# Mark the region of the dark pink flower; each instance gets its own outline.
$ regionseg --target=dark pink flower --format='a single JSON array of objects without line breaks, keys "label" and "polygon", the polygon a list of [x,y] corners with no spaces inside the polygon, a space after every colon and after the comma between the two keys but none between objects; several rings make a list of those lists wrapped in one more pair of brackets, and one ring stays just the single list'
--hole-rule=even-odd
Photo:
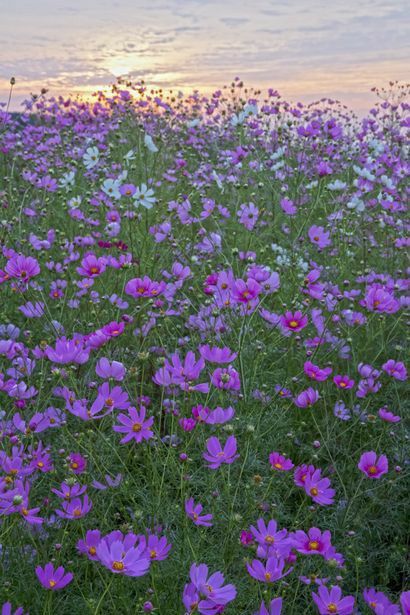
[{"label": "dark pink flower", "polygon": [[269,462],[272,468],[279,471],[288,471],[292,469],[294,465],[290,459],[286,459],[285,457],[281,455],[277,452],[272,452],[269,456]]},{"label": "dark pink flower", "polygon": [[19,279],[24,282],[28,282],[32,278],[36,276],[40,273],[40,267],[37,260],[34,258],[29,256],[17,255],[9,259],[6,265],[5,270],[10,277]]},{"label": "dark pink flower", "polygon": [[377,479],[388,472],[388,461],[386,455],[380,455],[378,459],[375,451],[370,451],[362,454],[359,461],[358,468],[369,478],[373,479]]}]

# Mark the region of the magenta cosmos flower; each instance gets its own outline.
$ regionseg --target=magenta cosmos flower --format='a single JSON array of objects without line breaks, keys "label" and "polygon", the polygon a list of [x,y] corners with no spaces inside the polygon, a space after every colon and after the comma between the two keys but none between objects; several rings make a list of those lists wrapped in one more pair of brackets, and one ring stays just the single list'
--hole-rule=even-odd
[{"label": "magenta cosmos flower", "polygon": [[75,498],[67,502],[65,500],[61,505],[63,510],[58,509],[55,511],[58,516],[62,518],[69,519],[73,520],[82,518],[90,511],[92,507],[92,503],[88,496],[84,495],[83,499],[79,498]]},{"label": "magenta cosmos flower", "polygon": [[255,612],[254,615],[281,615],[282,609],[282,598],[274,598],[270,603],[270,604],[267,608],[262,601],[259,611]]},{"label": "magenta cosmos flower", "polygon": [[373,479],[377,479],[388,472],[388,458],[384,455],[380,455],[378,459],[375,451],[370,451],[362,454],[358,464],[358,468],[369,478]]},{"label": "magenta cosmos flower", "polygon": [[237,442],[235,437],[232,435],[228,437],[223,449],[218,438],[214,436],[211,437],[206,441],[207,451],[203,453],[203,458],[209,462],[208,468],[213,469],[218,469],[223,463],[231,464],[240,456],[236,454],[237,448]]},{"label": "magenta cosmos flower", "polygon": [[325,248],[331,245],[330,233],[325,231],[323,227],[314,225],[309,229],[308,234],[309,238],[312,244],[314,244],[321,249]]},{"label": "magenta cosmos flower", "polygon": [[301,554],[310,555],[319,554],[324,556],[331,546],[331,534],[329,530],[326,530],[322,533],[320,529],[313,527],[306,533],[301,530],[297,530],[292,536],[293,547]]},{"label": "magenta cosmos flower", "polygon": [[81,262],[81,266],[77,268],[77,273],[83,277],[92,278],[98,277],[100,275],[105,271],[106,267],[106,258],[102,257],[97,258],[94,254],[90,254],[85,257]]},{"label": "magenta cosmos flower", "polygon": [[19,279],[25,282],[34,277],[40,273],[40,267],[37,260],[31,256],[27,257],[22,255],[18,255],[9,259],[6,265],[5,270],[10,277]]},{"label": "magenta cosmos flower", "polygon": [[296,406],[300,408],[308,408],[312,406],[317,402],[320,397],[318,391],[310,387],[309,388],[299,393],[293,400]]},{"label": "magenta cosmos flower", "polygon": [[247,563],[247,570],[250,575],[257,580],[266,583],[272,583],[288,575],[294,568],[289,568],[284,574],[285,561],[283,558],[269,557],[265,563],[255,559],[251,564]]},{"label": "magenta cosmos flower", "polygon": [[332,372],[332,368],[321,368],[309,361],[304,363],[304,371],[307,376],[311,379],[317,381],[325,381],[329,377]]},{"label": "magenta cosmos flower", "polygon": [[236,359],[237,353],[233,352],[227,347],[222,348],[216,347],[211,347],[207,344],[205,345],[199,346],[199,351],[202,357],[207,361],[213,363],[221,364],[226,363],[230,363]]},{"label": "magenta cosmos flower", "polygon": [[143,406],[139,411],[134,407],[127,408],[128,416],[122,413],[119,414],[117,418],[121,425],[114,425],[113,430],[117,432],[126,434],[119,443],[124,444],[132,440],[138,443],[152,438],[154,434],[150,428],[153,424],[154,420],[153,416],[146,418],[146,410]]},{"label": "magenta cosmos flower", "polygon": [[207,514],[201,515],[203,508],[202,504],[199,503],[195,504],[192,497],[185,501],[185,511],[187,516],[192,520],[195,525],[200,526],[212,527],[213,514]]},{"label": "magenta cosmos flower", "polygon": [[272,468],[279,471],[288,471],[292,469],[294,465],[290,459],[286,459],[285,457],[281,455],[277,452],[272,452],[269,456],[269,462]]},{"label": "magenta cosmos flower", "polygon": [[354,597],[350,596],[342,597],[342,589],[338,586],[331,586],[330,592],[325,586],[321,585],[318,590],[318,594],[312,592],[312,597],[319,611],[320,615],[329,615],[333,614],[342,615],[348,615],[353,612],[354,604]]},{"label": "magenta cosmos flower", "polygon": [[352,378],[351,380],[348,375],[338,375],[334,376],[333,381],[338,388],[347,390],[352,388],[354,386],[355,382]]},{"label": "magenta cosmos flower", "polygon": [[73,577],[73,573],[66,573],[63,567],[61,566],[55,569],[53,565],[50,561],[42,568],[38,565],[35,570],[38,579],[44,588],[55,591],[56,590],[62,589],[66,586],[72,581]]},{"label": "magenta cosmos flower", "polygon": [[303,315],[301,311],[297,311],[293,313],[288,310],[284,315],[280,317],[280,323],[283,328],[288,331],[293,332],[298,332],[307,326],[308,322],[307,316]]},{"label": "magenta cosmos flower", "polygon": [[167,285],[163,281],[159,282],[151,280],[148,276],[144,276],[144,278],[136,278],[128,281],[125,287],[125,293],[135,298],[144,298],[155,297],[163,293]]}]

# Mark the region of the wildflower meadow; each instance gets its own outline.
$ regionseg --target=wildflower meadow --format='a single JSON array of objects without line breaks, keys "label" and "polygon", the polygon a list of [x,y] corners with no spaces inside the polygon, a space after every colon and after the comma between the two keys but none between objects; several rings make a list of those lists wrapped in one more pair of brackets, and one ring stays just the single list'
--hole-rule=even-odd
[{"label": "wildflower meadow", "polygon": [[410,615],[410,599],[407,552],[409,533],[408,437],[406,433],[406,310],[409,304],[408,283],[409,108],[406,87],[395,84],[374,93],[374,107],[361,119],[333,99],[310,104],[286,102],[276,90],[248,90],[239,79],[211,94],[156,90],[120,79],[111,89],[88,100],[40,95],[27,100],[19,114],[0,107],[0,605],[2,615],[19,614],[298,615],[304,613]]}]

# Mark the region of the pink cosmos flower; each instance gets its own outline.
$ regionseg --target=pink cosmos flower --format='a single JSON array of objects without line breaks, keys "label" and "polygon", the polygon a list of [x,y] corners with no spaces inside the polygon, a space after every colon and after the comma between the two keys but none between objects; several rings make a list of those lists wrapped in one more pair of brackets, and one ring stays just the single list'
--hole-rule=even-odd
[{"label": "pink cosmos flower", "polygon": [[62,482],[59,489],[53,488],[50,490],[61,499],[64,500],[70,500],[74,498],[77,498],[85,493],[87,489],[87,485],[80,485],[79,483],[69,484],[66,482]]},{"label": "pink cosmos flower", "polygon": [[99,276],[105,271],[106,267],[106,259],[103,257],[98,258],[93,254],[88,254],[81,262],[81,266],[77,268],[77,273],[82,276],[88,278],[94,278]]},{"label": "pink cosmos flower", "polygon": [[307,326],[308,322],[307,316],[303,315],[301,311],[297,311],[293,313],[288,310],[285,315],[281,316],[279,321],[281,326],[286,330],[292,332],[298,332]]},{"label": "pink cosmos flower", "polygon": [[306,494],[310,496],[314,502],[323,505],[331,505],[334,501],[335,490],[330,487],[330,480],[327,478],[321,478],[321,470],[316,470],[316,471],[306,476],[304,483],[304,487]]},{"label": "pink cosmos flower", "polygon": [[192,497],[185,501],[185,511],[188,517],[192,520],[195,525],[200,526],[210,527],[214,524],[212,524],[213,515],[209,514],[201,515],[203,508],[202,504],[199,503],[195,504]]},{"label": "pink cosmos flower", "polygon": [[321,585],[318,590],[318,594],[312,591],[312,597],[319,611],[320,615],[327,615],[331,614],[342,615],[348,615],[353,613],[354,603],[354,597],[350,596],[342,597],[342,589],[338,586],[332,586],[330,591],[323,585]]},{"label": "pink cosmos flower", "polygon": [[238,373],[233,367],[229,366],[226,368],[218,368],[212,373],[211,377],[211,381],[213,385],[219,389],[230,390],[240,390],[240,379]]},{"label": "pink cosmos flower", "polygon": [[401,362],[397,362],[391,359],[382,365],[382,369],[389,375],[398,380],[404,381],[407,380],[407,371],[405,365]]},{"label": "pink cosmos flower", "polygon": [[233,418],[235,414],[235,410],[230,406],[227,408],[217,407],[213,410],[205,406],[205,407],[200,404],[192,408],[192,414],[195,420],[199,423],[203,422],[204,423],[211,425],[223,424],[229,422]]},{"label": "pink cosmos flower", "polygon": [[40,273],[40,267],[37,260],[34,258],[29,256],[17,255],[9,259],[5,267],[5,270],[10,277],[19,279],[24,282],[28,282],[32,278],[36,276]]},{"label": "pink cosmos flower", "polygon": [[370,451],[362,454],[358,464],[358,468],[369,478],[373,479],[377,479],[388,472],[388,461],[386,455],[380,455],[378,459],[375,451]]},{"label": "pink cosmos flower", "polygon": [[263,602],[261,604],[259,611],[255,612],[254,615],[281,615],[282,609],[282,599],[281,597],[271,600],[269,607],[267,608]]},{"label": "pink cosmos flower", "polygon": [[307,376],[311,379],[317,381],[325,381],[329,377],[332,372],[332,368],[321,368],[309,361],[304,363],[304,371]]},{"label": "pink cosmos flower", "polygon": [[297,397],[293,400],[296,406],[300,408],[308,408],[312,406],[317,402],[320,397],[318,391],[314,390],[314,389],[310,387],[297,395]]},{"label": "pink cosmos flower", "polygon": [[330,233],[325,231],[323,227],[314,225],[308,230],[308,235],[311,243],[317,245],[321,249],[325,248],[331,245]]},{"label": "pink cosmos flower", "polygon": [[215,470],[219,468],[224,463],[231,464],[240,456],[236,454],[237,448],[237,442],[235,437],[232,435],[228,437],[223,449],[218,438],[214,436],[211,437],[206,441],[207,451],[203,453],[203,458],[209,462],[208,468]]},{"label": "pink cosmos flower", "polygon": [[232,298],[238,303],[247,304],[256,299],[261,292],[261,286],[254,278],[250,278],[245,281],[241,279],[237,279],[234,284],[232,291]]},{"label": "pink cosmos flower", "polygon": [[100,386],[98,388],[98,394],[96,399],[93,403],[90,410],[91,414],[95,415],[103,410],[105,414],[112,412],[115,409],[125,410],[131,405],[128,397],[128,393],[119,386],[115,386],[111,388],[109,382],[105,382]]},{"label": "pink cosmos flower", "polygon": [[128,416],[122,413],[117,417],[121,425],[113,425],[113,431],[126,434],[119,443],[124,444],[132,440],[138,443],[153,438],[153,432],[150,428],[153,424],[154,420],[153,416],[146,418],[146,411],[145,407],[141,407],[139,411],[134,407],[127,408]]},{"label": "pink cosmos flower", "polygon": [[192,564],[190,571],[190,577],[191,583],[187,584],[184,589],[184,603],[186,607],[189,603],[189,612],[192,612],[193,606],[198,609],[201,614],[215,615],[223,612],[225,604],[226,605],[236,598],[236,589],[234,585],[230,584],[224,585],[225,580],[223,574],[218,571],[208,576],[208,567],[204,564]]},{"label": "pink cosmos flower", "polygon": [[65,587],[72,581],[73,577],[73,573],[66,573],[63,567],[61,566],[55,569],[53,565],[50,561],[42,568],[38,565],[35,570],[38,579],[45,589],[56,591]]},{"label": "pink cosmos flower", "polygon": [[269,462],[272,468],[279,471],[288,471],[292,469],[294,465],[290,459],[286,459],[285,457],[281,455],[277,452],[272,452],[269,456]]},{"label": "pink cosmos flower", "polygon": [[378,412],[378,416],[383,420],[390,423],[397,423],[401,421],[401,417],[397,415],[395,415],[386,408],[382,407],[384,408],[380,408]]},{"label": "pink cosmos flower", "polygon": [[284,573],[285,562],[284,558],[269,557],[264,564],[258,560],[254,559],[251,564],[247,563],[247,569],[249,574],[255,579],[265,583],[272,583],[287,576],[294,568],[290,568]]},{"label": "pink cosmos flower", "polygon": [[338,375],[334,376],[333,381],[339,389],[343,389],[347,390],[352,388],[354,386],[355,382],[352,378],[351,380],[348,375]]},{"label": "pink cosmos flower", "polygon": [[300,553],[307,555],[311,555],[318,554],[324,556],[325,554],[331,546],[331,535],[330,531],[326,530],[322,533],[320,529],[313,527],[306,533],[301,530],[297,530],[292,536],[293,547]]}]

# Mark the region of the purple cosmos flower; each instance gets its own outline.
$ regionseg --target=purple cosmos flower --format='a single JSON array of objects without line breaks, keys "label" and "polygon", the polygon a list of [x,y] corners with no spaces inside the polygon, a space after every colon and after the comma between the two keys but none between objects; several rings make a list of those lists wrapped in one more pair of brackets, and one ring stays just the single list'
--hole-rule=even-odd
[{"label": "purple cosmos flower", "polygon": [[272,468],[279,471],[288,471],[292,469],[294,465],[290,459],[286,459],[285,457],[281,455],[277,452],[272,452],[269,456],[269,462]]},{"label": "purple cosmos flower", "polygon": [[392,603],[384,593],[373,588],[366,588],[363,592],[363,596],[365,601],[369,607],[375,612],[377,612],[376,609],[382,609],[382,613],[386,607],[391,607]]},{"label": "purple cosmos flower", "polygon": [[146,411],[145,407],[141,407],[139,411],[134,407],[127,408],[128,416],[122,413],[119,414],[117,419],[122,425],[114,425],[113,430],[117,432],[126,434],[120,442],[124,444],[132,440],[138,443],[153,438],[153,432],[150,428],[153,424],[155,418],[151,416],[146,419]]},{"label": "purple cosmos flower", "polygon": [[16,278],[21,280],[24,282],[28,282],[32,278],[36,276],[40,273],[40,267],[37,260],[34,258],[29,256],[17,255],[9,259],[5,267],[6,273],[12,278]]},{"label": "purple cosmos flower", "polygon": [[318,400],[320,396],[318,392],[311,387],[301,392],[294,398],[294,402],[297,407],[302,408],[308,408],[314,405]]},{"label": "purple cosmos flower", "polygon": [[264,562],[254,559],[251,564],[247,563],[247,569],[249,574],[255,579],[265,583],[272,583],[287,576],[294,568],[290,568],[284,573],[285,562],[284,558],[270,557]]},{"label": "purple cosmos flower", "polygon": [[87,486],[78,484],[79,483],[70,484],[63,482],[60,487],[60,489],[52,488],[51,491],[61,499],[64,500],[70,500],[74,498],[78,498],[80,496],[84,494],[87,489]]},{"label": "purple cosmos flower", "polygon": [[300,553],[307,555],[311,555],[318,554],[324,556],[325,554],[331,546],[331,535],[330,531],[326,530],[323,532],[317,528],[313,527],[306,533],[301,530],[297,530],[292,536],[293,547]]},{"label": "purple cosmos flower", "polygon": [[287,529],[278,530],[276,520],[271,519],[266,526],[264,519],[260,518],[255,526],[250,527],[251,534],[259,545],[257,553],[258,557],[271,556],[285,557],[289,554],[290,546],[287,537],[288,532]]},{"label": "purple cosmos flower", "polygon": [[362,454],[358,464],[358,468],[369,478],[373,479],[377,479],[388,472],[388,458],[384,455],[380,455],[378,459],[375,451],[370,451]]},{"label": "purple cosmos flower", "polygon": [[383,420],[390,423],[397,423],[401,421],[401,417],[397,415],[395,415],[386,408],[380,408],[378,412],[378,416]]},{"label": "purple cosmos flower", "polygon": [[389,375],[398,380],[404,381],[407,380],[407,371],[405,365],[401,362],[397,362],[391,359],[382,365],[382,369]]},{"label": "purple cosmos flower", "polygon": [[103,411],[102,416],[111,412],[115,409],[126,410],[130,405],[128,393],[119,386],[115,386],[111,388],[109,382],[104,382],[98,389],[98,394],[96,399],[93,403],[90,410],[92,416],[94,416]]},{"label": "purple cosmos flower", "polygon": [[131,533],[124,536],[121,532],[115,532],[101,539],[96,549],[97,557],[101,564],[114,573],[132,577],[143,576],[148,572],[150,565],[150,560],[146,554],[146,544],[144,539],[135,547],[138,537]]},{"label": "purple cosmos flower", "polygon": [[315,466],[303,464],[303,465],[296,467],[294,473],[294,483],[298,486],[304,488],[307,477],[313,474],[316,470]]},{"label": "purple cosmos flower", "polygon": [[403,614],[404,615],[410,615],[410,591],[406,591],[401,594],[400,599],[400,603],[402,608]]},{"label": "purple cosmos flower", "polygon": [[321,249],[325,248],[331,245],[330,233],[325,231],[323,227],[314,225],[308,230],[308,235],[311,243],[317,245]]},{"label": "purple cosmos flower", "polygon": [[281,615],[282,609],[282,599],[281,597],[271,600],[270,604],[267,608],[262,601],[259,611],[255,612],[254,615]]},{"label": "purple cosmos flower", "polygon": [[150,559],[150,561],[161,561],[166,559],[170,550],[172,546],[171,544],[168,544],[166,536],[159,537],[156,535],[149,535],[146,541],[146,549],[144,555]]},{"label": "purple cosmos flower", "polygon": [[208,468],[215,470],[219,468],[224,463],[231,464],[240,456],[236,454],[237,448],[237,442],[235,437],[232,435],[228,437],[223,449],[218,438],[214,436],[211,437],[206,441],[207,451],[203,453],[203,458],[209,462]]},{"label": "purple cosmos flower", "polygon": [[207,361],[213,363],[221,364],[226,363],[230,363],[236,359],[237,353],[233,352],[227,347],[222,348],[216,347],[212,347],[207,344],[205,345],[199,346],[199,351],[202,357]]},{"label": "purple cosmos flower", "polygon": [[218,571],[208,576],[208,567],[204,564],[192,564],[190,571],[190,578],[192,586],[198,593],[200,598],[204,598],[198,603],[199,613],[220,613],[222,610],[205,610],[224,606],[236,598],[236,588],[231,584],[224,585],[224,575]]},{"label": "purple cosmos flower", "polygon": [[203,505],[200,503],[195,504],[192,497],[185,501],[185,511],[187,516],[192,520],[195,525],[200,526],[210,527],[214,524],[212,524],[213,514],[206,514],[202,515]]},{"label": "purple cosmos flower", "polygon": [[56,513],[59,517],[72,520],[79,519],[83,517],[90,511],[92,507],[92,503],[89,499],[87,495],[84,495],[83,499],[79,498],[75,498],[68,501],[64,501],[62,504],[62,510],[56,509]]},{"label": "purple cosmos flower", "polygon": [[230,390],[240,390],[240,379],[238,373],[233,367],[229,366],[226,368],[218,368],[212,373],[211,380],[212,384],[219,389]]},{"label": "purple cosmos flower", "polygon": [[55,591],[61,589],[65,587],[72,581],[73,577],[73,573],[66,573],[62,565],[55,569],[53,565],[50,561],[42,568],[38,565],[35,570],[38,579],[44,588]]},{"label": "purple cosmos flower", "polygon": [[87,464],[86,460],[81,454],[77,453],[70,453],[69,456],[69,467],[74,473],[75,474],[81,474],[81,473],[85,472]]},{"label": "purple cosmos flower", "polygon": [[82,276],[88,278],[94,278],[99,276],[105,271],[106,267],[106,259],[103,257],[97,258],[94,254],[90,254],[84,258],[81,262],[81,266],[77,268],[77,273]]},{"label": "purple cosmos flower", "polygon": [[321,478],[321,474],[320,470],[316,470],[316,471],[307,475],[304,484],[305,491],[312,499],[316,503],[323,505],[331,505],[334,501],[335,490],[330,487],[330,480],[327,478]]},{"label": "purple cosmos flower", "polygon": [[24,611],[23,607],[18,607],[17,609],[13,611],[13,608],[10,602],[7,602],[2,605],[1,614],[2,615],[24,615]]},{"label": "purple cosmos flower", "polygon": [[350,596],[342,597],[342,589],[338,586],[332,586],[330,591],[323,585],[318,588],[318,594],[312,592],[312,597],[319,611],[320,615],[327,615],[331,614],[346,615],[353,613],[354,603],[354,597]]},{"label": "purple cosmos flower", "polygon": [[105,477],[106,485],[101,482],[94,480],[92,483],[92,487],[93,487],[98,490],[105,490],[109,488],[114,488],[118,487],[121,482],[123,477],[121,473],[118,473],[113,480],[110,475],[106,474]]},{"label": "purple cosmos flower", "polygon": [[84,343],[79,340],[70,340],[65,337],[62,337],[56,341],[55,349],[49,346],[45,349],[45,356],[54,363],[61,364],[67,364],[72,363],[83,364],[88,361],[90,353],[90,349],[84,347]]},{"label": "purple cosmos flower", "polygon": [[81,553],[86,555],[89,559],[94,561],[98,560],[97,552],[97,548],[101,540],[101,532],[98,530],[88,530],[84,540],[80,539],[77,543],[77,550]]},{"label": "purple cosmos flower", "polygon": [[124,379],[126,371],[124,366],[121,362],[115,361],[110,362],[107,358],[103,357],[98,362],[95,370],[97,375],[105,379],[109,379],[111,378],[117,381],[121,381]]}]

